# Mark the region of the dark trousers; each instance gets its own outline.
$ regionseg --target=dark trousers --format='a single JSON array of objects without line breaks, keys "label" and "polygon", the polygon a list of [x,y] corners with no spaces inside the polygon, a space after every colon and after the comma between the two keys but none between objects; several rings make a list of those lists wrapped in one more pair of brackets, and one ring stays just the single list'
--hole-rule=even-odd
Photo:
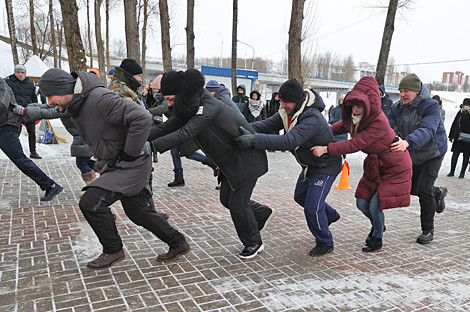
[{"label": "dark trousers", "polygon": [[26,157],[24,153],[20,142],[18,136],[18,132],[7,132],[0,134],[0,148],[7,156],[22,172],[33,180],[39,185],[42,190],[46,190],[50,188],[55,182],[47,176],[33,161]]},{"label": "dark trousers", "polygon": [[439,194],[440,192],[437,187],[433,186],[435,181],[438,176],[439,171],[444,155],[440,155],[425,162],[419,165],[413,164],[412,169],[413,170],[411,194],[419,197],[421,212],[421,225],[422,231],[429,231],[434,229],[434,224],[433,224],[436,207],[436,203],[435,196]]},{"label": "dark trousers", "polygon": [[28,122],[24,124],[27,130],[28,134],[28,139],[30,151],[30,153],[36,152],[36,145],[35,127],[35,123],[33,122]]},{"label": "dark trousers", "polygon": [[76,157],[76,164],[82,174],[86,173],[91,172],[95,164],[95,161],[89,157]]},{"label": "dark trousers", "polygon": [[[463,152],[463,160],[462,164],[461,171],[460,175],[463,176],[465,175],[465,171],[469,162],[470,156],[470,152]],[[454,173],[455,171],[458,159],[461,152],[453,152],[451,162],[451,168],[450,173]]]},{"label": "dark trousers", "polygon": [[333,238],[328,226],[329,222],[335,220],[339,216],[338,212],[325,202],[327,196],[336,177],[337,176],[319,175],[313,175],[304,180],[304,173],[301,171],[296,186],[294,196],[294,200],[303,207],[308,226],[311,232],[316,239],[316,244],[320,246],[333,246]]},{"label": "dark trousers", "polygon": [[139,194],[128,197],[121,195],[123,194],[113,192],[96,187],[89,187],[79,202],[79,206],[83,214],[94,231],[103,247],[103,252],[110,254],[115,253],[122,249],[122,241],[118,233],[114,219],[109,206],[116,201],[120,200],[126,214],[132,222],[147,229],[172,248],[176,248],[185,242],[185,237],[175,229],[162,217],[156,213],[155,209],[149,206],[147,199],[147,194],[144,189]]},{"label": "dark trousers", "polygon": [[267,217],[267,216],[271,211],[268,207],[250,199],[254,187],[257,181],[257,178],[251,179],[234,191],[231,188],[226,177],[222,175],[221,179],[220,200],[223,206],[224,206],[230,210],[231,217],[236,229],[237,234],[244,246],[252,247],[262,243],[261,236],[258,229],[257,221]]}]

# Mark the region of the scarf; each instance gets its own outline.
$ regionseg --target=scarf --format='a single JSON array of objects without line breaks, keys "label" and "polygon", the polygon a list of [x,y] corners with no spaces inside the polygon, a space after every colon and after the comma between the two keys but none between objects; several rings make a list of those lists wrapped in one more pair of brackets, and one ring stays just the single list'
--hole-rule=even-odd
[{"label": "scarf", "polygon": [[249,109],[252,115],[256,118],[259,116],[264,106],[263,105],[263,101],[261,100],[257,100],[249,99]]}]

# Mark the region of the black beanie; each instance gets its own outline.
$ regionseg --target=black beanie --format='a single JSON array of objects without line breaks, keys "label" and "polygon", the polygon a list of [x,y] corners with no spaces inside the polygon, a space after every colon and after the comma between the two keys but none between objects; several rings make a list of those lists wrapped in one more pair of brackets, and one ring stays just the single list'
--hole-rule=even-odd
[{"label": "black beanie", "polygon": [[300,102],[304,97],[304,91],[301,84],[300,83],[297,79],[293,78],[282,84],[279,90],[279,98],[285,102],[296,103]]},{"label": "black beanie", "polygon": [[440,106],[442,103],[442,99],[441,101],[440,96],[436,95],[435,95],[431,98],[435,100],[439,103]]},{"label": "black beanie", "polygon": [[134,75],[142,74],[143,72],[142,67],[133,59],[124,59],[119,67],[124,70],[128,72],[129,74]]},{"label": "black beanie", "polygon": [[72,75],[61,69],[53,68],[46,71],[41,77],[39,81],[39,86],[42,95],[46,96],[59,95],[64,95],[73,94],[76,81]]},{"label": "black beanie", "polygon": [[171,71],[163,74],[163,76],[161,80],[161,88],[160,92],[164,95],[176,95],[180,88],[181,84],[184,79],[184,72],[182,71]]}]

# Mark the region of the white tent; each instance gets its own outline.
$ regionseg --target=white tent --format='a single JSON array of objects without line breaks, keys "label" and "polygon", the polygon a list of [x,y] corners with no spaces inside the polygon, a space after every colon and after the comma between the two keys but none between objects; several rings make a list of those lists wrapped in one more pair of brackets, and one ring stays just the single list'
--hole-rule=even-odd
[{"label": "white tent", "polygon": [[43,73],[49,69],[38,56],[34,55],[25,63],[26,71],[27,71],[26,76],[30,78],[34,77],[35,78],[40,78],[43,74]]}]

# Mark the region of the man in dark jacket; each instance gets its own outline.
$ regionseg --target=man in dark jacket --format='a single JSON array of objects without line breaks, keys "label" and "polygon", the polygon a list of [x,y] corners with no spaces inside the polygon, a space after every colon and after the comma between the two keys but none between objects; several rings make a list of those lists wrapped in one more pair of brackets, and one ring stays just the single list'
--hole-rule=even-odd
[{"label": "man in dark jacket", "polygon": [[264,249],[260,233],[275,214],[275,210],[251,200],[250,196],[258,178],[267,172],[267,158],[265,152],[251,148],[241,151],[231,145],[231,140],[239,134],[238,126],[242,126],[254,133],[254,131],[242,116],[210,94],[204,87],[204,78],[198,70],[190,69],[185,72],[170,71],[164,74],[161,83],[161,92],[168,101],[169,106],[174,106],[174,115],[165,122],[157,126],[153,126],[149,137],[154,149],[161,153],[178,146],[193,138],[201,149],[217,166],[221,172],[221,180],[220,201],[229,210],[238,235],[245,247],[239,254],[240,258],[247,259],[252,258]]},{"label": "man in dark jacket", "polygon": [[[284,82],[279,91],[279,96],[281,100],[281,108],[278,113],[266,120],[249,124],[255,129],[256,134],[247,133],[234,139],[236,146],[241,149],[252,147],[263,150],[290,150],[296,158],[302,168],[297,183],[294,197],[295,201],[303,207],[309,228],[316,239],[316,245],[310,252],[310,256],[321,256],[333,251],[333,237],[327,226],[340,218],[338,212],[325,202],[326,198],[335,179],[341,170],[342,161],[340,156],[333,157],[327,154],[317,157],[313,155],[311,148],[317,145],[334,142],[334,136],[326,120],[321,113],[326,106],[319,94],[313,90],[303,90],[302,85],[294,78]],[[286,130],[283,136],[268,134],[282,129]],[[241,129],[244,133],[246,129]]]},{"label": "man in dark jacket", "polygon": [[101,176],[85,187],[86,191],[79,203],[79,207],[103,246],[103,253],[96,259],[87,264],[87,268],[94,270],[106,269],[125,258],[122,242],[109,206],[119,199],[126,214],[132,222],[145,228],[169,245],[169,252],[157,256],[157,261],[170,261],[189,252],[190,248],[183,235],[175,229],[149,205],[147,198],[150,191],[148,184],[152,166],[150,147],[146,142],[152,121],[152,117],[145,108],[108,90],[102,80],[95,75],[85,72],[73,72],[72,75],[60,69],[53,68],[45,72],[38,83],[49,104],[72,115],[72,119],[83,140],[93,149],[93,153],[97,160],[95,166]]},{"label": "man in dark jacket", "polygon": [[393,101],[389,98],[389,96],[385,91],[385,87],[383,86],[379,86],[379,88],[381,99],[381,108],[383,112],[387,115],[391,106],[393,105]]},{"label": "man in dark jacket", "polygon": [[[6,82],[14,92],[16,101],[17,104],[26,107],[30,103],[38,103],[36,92],[36,88],[33,82],[26,75],[26,70],[25,66],[19,64],[14,66],[15,73],[9,76]],[[31,120],[27,117],[23,117],[23,123],[27,130],[28,134],[30,153],[30,158],[41,159],[42,157],[37,153],[36,148],[35,122]]]},{"label": "man in dark jacket", "polygon": [[274,92],[273,94],[272,92],[272,96],[270,101],[266,101],[268,102],[266,108],[267,118],[271,117],[276,113],[279,111],[280,105],[279,94],[278,92]]},{"label": "man in dark jacket", "polygon": [[434,228],[434,218],[435,212],[441,213],[445,208],[444,198],[447,193],[447,188],[434,186],[442,161],[447,150],[447,137],[441,117],[438,103],[431,98],[428,89],[421,82],[418,76],[410,73],[399,82],[400,101],[392,106],[387,117],[391,126],[399,137],[399,141],[392,144],[392,151],[403,151],[408,148],[413,164],[413,172],[411,194],[419,197],[421,212],[421,222],[422,234],[418,236],[417,243],[428,244],[433,240]]},{"label": "man in dark jacket", "polygon": [[14,93],[4,80],[0,78],[0,148],[13,163],[25,174],[37,183],[41,189],[45,191],[45,195],[41,197],[41,201],[50,201],[63,190],[62,186],[56,183],[45,174],[35,163],[25,156],[20,142],[18,137],[24,114],[25,107],[16,104]]},{"label": "man in dark jacket", "polygon": [[237,106],[242,114],[245,114],[245,109],[249,110],[248,109],[249,98],[246,94],[246,89],[245,85],[241,84],[237,87],[237,95],[235,95],[232,99],[232,100]]}]

